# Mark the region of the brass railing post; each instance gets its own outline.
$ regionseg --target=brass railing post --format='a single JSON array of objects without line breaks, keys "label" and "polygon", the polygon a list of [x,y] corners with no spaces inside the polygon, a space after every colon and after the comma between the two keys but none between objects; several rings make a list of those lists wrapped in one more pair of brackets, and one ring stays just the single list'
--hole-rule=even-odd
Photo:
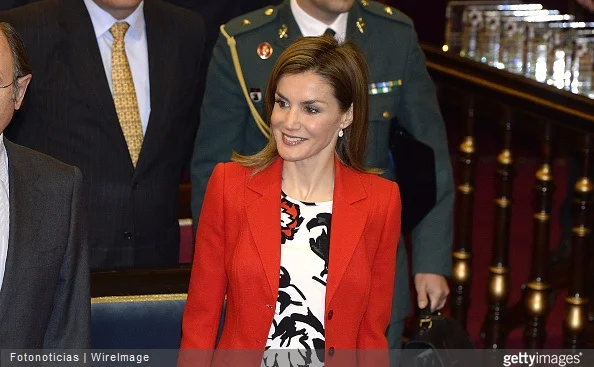
[{"label": "brass railing post", "polygon": [[504,325],[504,313],[506,309],[509,295],[509,264],[508,255],[509,251],[510,223],[514,172],[513,163],[513,157],[511,149],[511,141],[512,113],[510,108],[506,106],[503,110],[504,137],[503,142],[503,147],[498,157],[497,183],[495,205],[495,217],[493,251],[493,256],[489,270],[489,277],[487,289],[488,309],[482,332],[483,339],[487,348],[499,349],[503,347],[507,332]]},{"label": "brass railing post", "polygon": [[456,211],[457,225],[455,236],[453,256],[453,282],[451,302],[451,314],[462,326],[466,328],[469,303],[469,297],[471,278],[471,260],[473,213],[476,155],[476,148],[474,136],[474,112],[475,104],[474,97],[468,95],[467,104],[466,134],[460,146],[459,166],[460,174]]},{"label": "brass railing post", "polygon": [[546,266],[550,237],[550,222],[552,203],[552,198],[555,187],[553,180],[551,145],[551,122],[546,122],[542,148],[542,163],[536,174],[535,195],[534,231],[531,276],[526,286],[524,296],[524,305],[526,313],[526,323],[524,335],[526,347],[534,349],[539,349],[543,347],[546,337],[545,318],[549,310],[550,283],[546,278]]},{"label": "brass railing post", "polygon": [[589,177],[591,135],[586,135],[584,139],[583,158],[580,177],[575,184],[575,206],[574,225],[572,229],[572,241],[571,272],[569,289],[566,304],[564,324],[564,347],[573,349],[584,348],[586,344],[586,329],[588,321],[588,312],[589,300],[586,295],[586,279],[589,262],[588,252],[586,248],[586,241],[591,231],[588,221],[588,212],[594,185]]}]

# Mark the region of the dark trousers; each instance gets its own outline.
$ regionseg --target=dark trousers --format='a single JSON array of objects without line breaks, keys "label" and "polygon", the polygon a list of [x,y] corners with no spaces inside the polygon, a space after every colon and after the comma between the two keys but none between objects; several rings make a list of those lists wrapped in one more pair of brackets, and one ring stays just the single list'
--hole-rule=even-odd
[{"label": "dark trousers", "polygon": [[386,333],[390,350],[390,367],[398,367],[400,363],[401,352],[402,344],[402,336],[404,328],[404,319],[399,321],[391,323],[388,328],[387,333]]}]

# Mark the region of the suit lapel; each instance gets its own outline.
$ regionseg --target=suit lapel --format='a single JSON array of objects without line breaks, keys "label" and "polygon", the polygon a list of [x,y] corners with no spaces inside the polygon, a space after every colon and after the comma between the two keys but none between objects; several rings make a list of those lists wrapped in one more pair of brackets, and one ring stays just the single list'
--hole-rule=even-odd
[{"label": "suit lapel", "polygon": [[281,182],[282,168],[282,159],[279,158],[269,167],[255,175],[250,177],[247,184],[246,211],[249,226],[268,280],[273,297],[276,299],[278,292],[280,268],[280,248],[281,244],[280,221]]},{"label": "suit lapel", "polygon": [[[74,84],[75,92],[81,94],[75,97],[87,104],[91,112],[110,134],[113,140],[113,146],[120,150],[123,156],[129,156],[126,142],[118,122],[118,118],[102,60],[92,22],[83,1],[79,0],[63,0],[63,11],[60,21],[63,34],[61,36],[64,41],[65,62],[71,70],[70,75]],[[131,169],[133,164],[129,159]],[[75,120],[69,123],[76,123]]]},{"label": "suit lapel", "polygon": [[[45,209],[47,202],[39,183],[39,174],[28,168],[29,162],[18,152],[18,147],[4,139],[9,165],[8,171],[9,177],[9,197],[10,211],[9,232],[8,251],[2,289],[0,293],[0,305],[3,305],[12,285],[19,284],[19,278],[22,277],[20,264],[33,261],[37,255],[35,245],[38,241],[39,231],[43,220],[42,213],[48,213]],[[7,310],[7,307],[0,307],[0,310]]]},{"label": "suit lapel", "polygon": [[71,74],[78,86],[77,92],[81,93],[80,100],[93,101],[87,104],[101,117],[97,120],[108,121],[118,121],[113,100],[105,73],[93,26],[83,1],[79,0],[64,0],[64,10],[60,20],[64,34],[62,38],[66,40],[65,52],[67,65],[72,69]]},{"label": "suit lapel", "polygon": [[335,158],[335,181],[332,218],[331,228],[328,279],[326,289],[326,304],[328,305],[335,293],[344,275],[350,261],[363,233],[367,219],[367,212],[362,210],[355,204],[360,201],[365,199],[367,195],[358,173],[346,167]]},{"label": "suit lapel", "polygon": [[177,59],[179,43],[170,36],[175,33],[170,31],[171,22],[164,19],[162,10],[160,11],[158,2],[150,0],[145,0],[144,9],[146,28],[149,68],[150,90],[150,100],[151,112],[140,155],[137,170],[147,165],[158,152],[165,142],[163,137],[169,125],[166,113],[171,97],[172,86],[180,81],[174,80],[175,73],[171,71],[175,66],[176,62],[181,62]]}]

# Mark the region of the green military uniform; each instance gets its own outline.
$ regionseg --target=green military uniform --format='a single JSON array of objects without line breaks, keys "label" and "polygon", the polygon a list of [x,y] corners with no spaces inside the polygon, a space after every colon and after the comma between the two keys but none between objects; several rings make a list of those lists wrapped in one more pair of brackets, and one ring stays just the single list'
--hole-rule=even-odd
[{"label": "green military uniform", "polygon": [[[367,166],[383,169],[385,177],[393,180],[395,176],[389,150],[390,122],[394,118],[417,139],[432,147],[435,153],[436,165],[437,204],[413,231],[413,273],[432,273],[446,275],[451,274],[451,254],[454,189],[444,123],[439,111],[434,86],[427,72],[423,55],[411,20],[396,9],[372,1],[358,0],[349,13],[347,23],[347,38],[355,42],[366,54],[370,75],[370,102],[368,148],[365,162]],[[263,96],[269,75],[278,56],[301,34],[290,8],[291,3],[287,0],[278,6],[263,8],[232,20],[222,28],[209,67],[205,94],[192,162],[192,207],[194,223],[197,223],[207,182],[216,163],[230,160],[233,151],[246,155],[255,153],[264,147],[266,139],[254,118],[249,105],[264,117]],[[408,271],[406,249],[402,240],[398,252],[396,281],[392,314],[393,332],[388,334],[391,346],[396,346],[399,342],[403,321],[410,311],[411,306],[408,282]],[[229,43],[236,43],[236,55],[232,52]],[[242,76],[245,82],[243,90],[238,75]]]}]

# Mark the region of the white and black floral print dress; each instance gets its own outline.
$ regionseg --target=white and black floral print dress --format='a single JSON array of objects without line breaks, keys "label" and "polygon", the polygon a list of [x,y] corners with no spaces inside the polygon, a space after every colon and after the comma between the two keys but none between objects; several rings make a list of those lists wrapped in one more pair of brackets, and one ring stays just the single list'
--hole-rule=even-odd
[{"label": "white and black floral print dress", "polygon": [[268,337],[263,365],[268,367],[288,365],[299,366],[318,366],[323,362],[325,337],[324,324],[326,284],[327,279],[332,208],[332,201],[313,203],[302,202],[289,197],[282,192],[281,199],[281,263],[278,295],[275,314]]}]

